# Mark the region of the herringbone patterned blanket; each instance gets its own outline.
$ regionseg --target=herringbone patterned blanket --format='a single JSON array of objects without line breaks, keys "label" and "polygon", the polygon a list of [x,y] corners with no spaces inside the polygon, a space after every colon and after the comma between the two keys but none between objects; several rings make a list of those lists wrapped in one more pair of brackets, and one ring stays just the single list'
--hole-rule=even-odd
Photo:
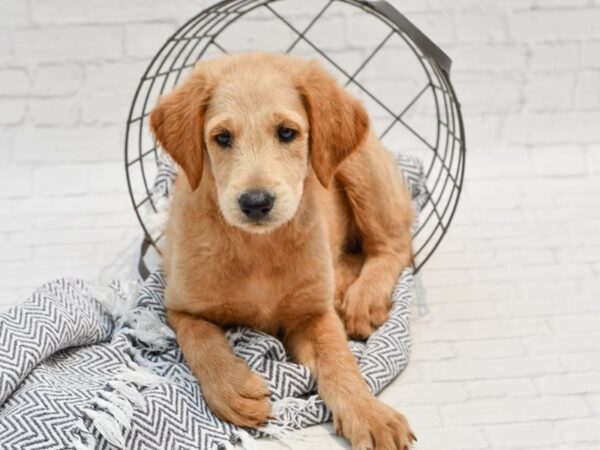
[{"label": "herringbone patterned blanket", "polygon": [[[232,448],[237,440],[247,447],[253,446],[252,436],[279,435],[286,431],[330,420],[330,413],[315,393],[315,385],[306,368],[288,360],[282,344],[275,338],[243,327],[229,332],[229,339],[236,353],[247,361],[250,367],[269,381],[275,417],[262,431],[244,430],[216,418],[203,401],[200,389],[176,344],[173,333],[166,325],[163,302],[164,280],[161,271],[153,273],[144,284],[115,282],[104,287],[78,280],[60,279],[37,289],[27,302],[0,316],[0,446],[2,450],[57,449],[94,449],[185,450]],[[405,271],[394,290],[391,317],[367,342],[349,342],[371,390],[378,392],[406,366],[410,344],[409,331],[409,312],[412,282],[410,271]]]}]

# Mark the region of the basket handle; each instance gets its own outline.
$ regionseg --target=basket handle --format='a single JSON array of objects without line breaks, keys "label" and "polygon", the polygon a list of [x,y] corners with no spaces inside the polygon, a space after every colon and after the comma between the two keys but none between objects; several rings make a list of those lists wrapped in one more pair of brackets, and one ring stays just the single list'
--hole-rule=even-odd
[{"label": "basket handle", "polygon": [[452,61],[446,53],[444,52],[419,29],[386,0],[360,0],[361,3],[370,8],[383,15],[409,36],[411,39],[423,53],[426,56],[431,59],[444,71],[445,75],[449,78]]}]

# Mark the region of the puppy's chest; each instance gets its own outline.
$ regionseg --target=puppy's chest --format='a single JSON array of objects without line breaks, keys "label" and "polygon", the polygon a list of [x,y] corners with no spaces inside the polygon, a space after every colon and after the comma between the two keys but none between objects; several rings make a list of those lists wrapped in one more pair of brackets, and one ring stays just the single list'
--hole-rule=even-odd
[{"label": "puppy's chest", "polygon": [[235,325],[244,325],[274,333],[280,325],[278,322],[279,312],[293,296],[295,287],[292,274],[283,267],[266,266],[258,262],[238,266],[236,270],[229,270],[223,265],[219,271],[221,276],[204,279],[200,286],[204,293],[204,300],[198,305],[201,309],[200,313],[206,318],[222,326]]}]

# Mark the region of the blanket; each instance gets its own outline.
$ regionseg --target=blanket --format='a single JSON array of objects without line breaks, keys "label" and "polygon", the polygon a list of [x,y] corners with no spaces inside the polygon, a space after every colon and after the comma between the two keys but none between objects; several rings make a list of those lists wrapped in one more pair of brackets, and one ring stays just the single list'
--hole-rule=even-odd
[{"label": "blanket", "polygon": [[[332,416],[316,393],[314,381],[306,368],[289,360],[280,341],[269,335],[242,327],[228,331],[228,338],[235,352],[269,382],[274,418],[260,430],[246,430],[220,420],[207,408],[198,385],[176,344],[173,332],[166,324],[163,300],[164,280],[162,272],[157,270],[142,284],[116,281],[105,287],[75,279],[59,279],[38,288],[25,303],[0,315],[0,441],[2,450],[41,449],[107,450],[122,449],[156,450],[173,449],[230,449],[238,441],[250,449],[256,436],[280,436],[289,430],[329,421]],[[390,319],[365,342],[351,341],[349,345],[371,390],[376,393],[392,381],[407,364],[410,346],[409,325],[412,275],[407,269],[396,285]]]}]

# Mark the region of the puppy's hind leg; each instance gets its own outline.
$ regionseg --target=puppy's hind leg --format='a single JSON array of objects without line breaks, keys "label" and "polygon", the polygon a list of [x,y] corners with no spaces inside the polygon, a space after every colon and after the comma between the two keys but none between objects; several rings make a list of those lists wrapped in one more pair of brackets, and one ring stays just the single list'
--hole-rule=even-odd
[{"label": "puppy's hind leg", "polygon": [[387,319],[391,303],[391,292],[402,270],[412,263],[412,238],[411,231],[413,212],[410,196],[388,152],[375,137],[371,137],[365,147],[354,154],[341,166],[337,176],[340,183],[344,188],[353,213],[353,218],[362,238],[362,245],[365,261],[358,278],[347,290],[342,307],[347,332],[350,337],[362,339],[366,338]]},{"label": "puppy's hind leg", "polygon": [[344,253],[339,258],[334,267],[335,273],[335,282],[334,305],[336,310],[341,317],[343,317],[343,302],[347,291],[350,287],[359,277],[364,261],[364,257],[362,253],[350,254]]}]

